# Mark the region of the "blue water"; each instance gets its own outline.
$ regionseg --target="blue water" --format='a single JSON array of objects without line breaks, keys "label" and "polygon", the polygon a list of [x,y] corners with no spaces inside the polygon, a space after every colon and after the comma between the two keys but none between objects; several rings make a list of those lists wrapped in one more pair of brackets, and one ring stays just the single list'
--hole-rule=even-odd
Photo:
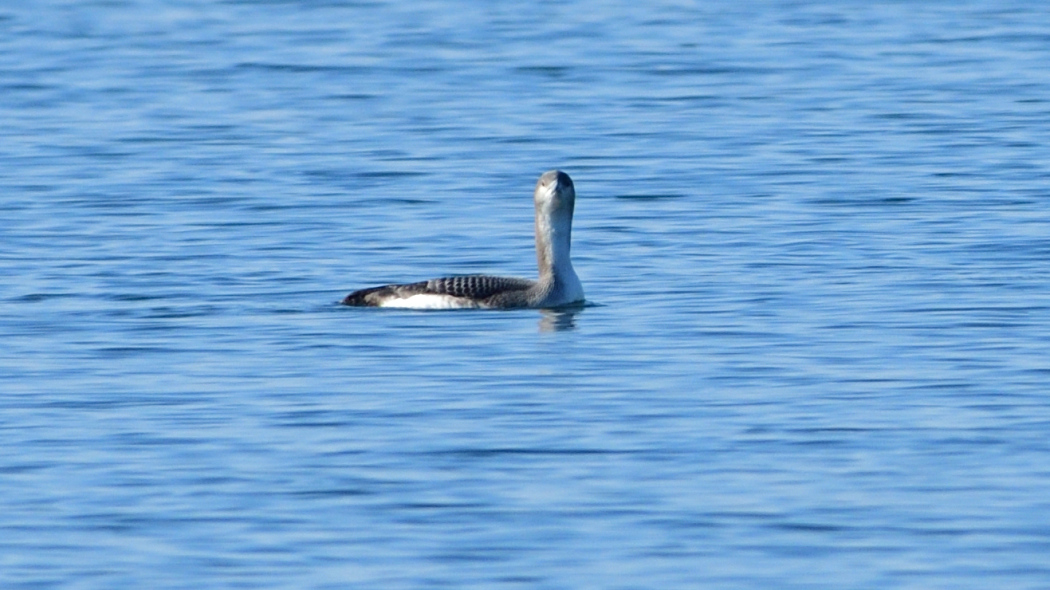
[{"label": "blue water", "polygon": [[[0,588],[1050,588],[1050,9],[1038,2],[561,2],[553,3],[88,1],[0,3]],[[335,303],[353,288],[458,273],[534,274],[531,190],[539,174],[557,166],[573,176],[578,191],[573,256],[591,305],[579,312],[414,312],[344,308]]]}]

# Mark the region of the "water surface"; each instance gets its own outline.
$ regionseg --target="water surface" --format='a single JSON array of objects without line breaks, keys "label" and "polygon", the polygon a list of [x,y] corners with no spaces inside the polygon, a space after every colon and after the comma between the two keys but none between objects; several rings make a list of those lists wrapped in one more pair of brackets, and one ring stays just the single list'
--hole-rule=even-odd
[{"label": "water surface", "polygon": [[[1050,289],[1050,182],[1050,11],[1030,2],[900,2],[614,3],[159,2],[58,2],[0,7],[0,369],[0,586],[7,588],[843,588],[1045,588],[1050,586]],[[356,287],[458,273],[534,274],[531,190],[539,173],[564,168],[577,183],[574,263],[593,305],[578,312],[409,312],[342,308],[335,302]]]}]

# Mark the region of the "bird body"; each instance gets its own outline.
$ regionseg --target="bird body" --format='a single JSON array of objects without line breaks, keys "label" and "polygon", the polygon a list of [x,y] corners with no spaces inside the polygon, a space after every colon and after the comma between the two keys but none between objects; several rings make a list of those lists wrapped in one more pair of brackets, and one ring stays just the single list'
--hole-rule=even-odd
[{"label": "bird body", "polygon": [[537,260],[539,271],[539,280],[481,275],[452,276],[405,284],[393,284],[363,289],[351,293],[342,300],[344,305],[428,309],[494,309],[559,307],[584,301],[583,287],[570,261],[572,215],[574,211],[575,193],[573,182],[565,172],[553,170],[542,175],[537,183],[534,195],[536,216],[535,225]]}]

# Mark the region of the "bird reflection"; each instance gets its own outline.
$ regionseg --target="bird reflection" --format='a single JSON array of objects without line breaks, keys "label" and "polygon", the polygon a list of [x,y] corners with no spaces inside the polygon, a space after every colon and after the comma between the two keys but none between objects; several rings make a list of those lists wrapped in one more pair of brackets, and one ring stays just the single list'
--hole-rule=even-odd
[{"label": "bird reflection", "polygon": [[542,332],[547,332],[566,331],[576,329],[575,317],[583,311],[584,305],[566,308],[552,309],[541,309],[542,316],[539,322],[539,330]]}]

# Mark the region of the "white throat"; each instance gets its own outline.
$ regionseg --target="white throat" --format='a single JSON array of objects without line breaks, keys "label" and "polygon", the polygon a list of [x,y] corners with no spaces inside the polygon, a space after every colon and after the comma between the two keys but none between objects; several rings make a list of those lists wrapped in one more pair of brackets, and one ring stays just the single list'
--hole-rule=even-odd
[{"label": "white throat", "polygon": [[542,279],[545,275],[551,274],[555,277],[575,275],[571,262],[571,214],[564,211],[556,211],[545,215],[538,215],[536,222],[536,239],[539,273]]},{"label": "white throat", "polygon": [[556,302],[570,302],[583,300],[583,289],[571,262],[571,233],[575,194],[571,184],[567,187],[562,187],[560,193],[556,182],[551,184],[538,186],[535,197],[536,218],[535,223],[537,258],[540,282],[548,292],[551,299]]}]

